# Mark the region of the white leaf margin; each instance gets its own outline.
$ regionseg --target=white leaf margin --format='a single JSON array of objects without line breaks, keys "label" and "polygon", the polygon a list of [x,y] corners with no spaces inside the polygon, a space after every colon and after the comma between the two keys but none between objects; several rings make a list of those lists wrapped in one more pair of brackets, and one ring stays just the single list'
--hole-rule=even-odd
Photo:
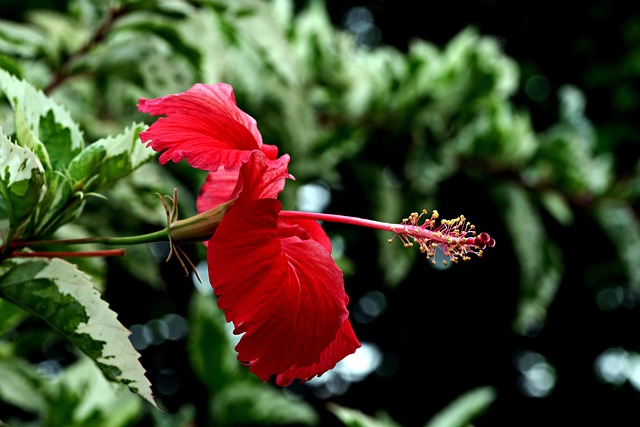
[{"label": "white leaf margin", "polygon": [[56,122],[62,126],[70,132],[70,149],[76,153],[83,149],[85,145],[82,133],[78,125],[73,119],[70,112],[64,107],[49,97],[41,90],[36,88],[26,81],[19,78],[0,68],[0,91],[4,93],[8,100],[14,110],[22,110],[24,118],[29,125],[32,131],[37,135],[40,127],[40,119],[50,110],[53,112]]},{"label": "white leaf margin", "polygon": [[[40,175],[44,175],[44,168],[37,156],[30,150],[26,147],[22,147],[14,143],[2,133],[2,129],[0,126],[0,175],[8,187],[22,180],[30,180],[32,176],[32,170],[36,169]],[[43,183],[40,200],[41,200],[46,190],[46,186]]]},{"label": "white leaf margin", "polygon": [[[6,229],[11,226],[20,226],[22,222],[27,220],[46,195],[47,189],[44,167],[37,155],[28,148],[20,146],[14,143],[5,135],[0,126],[0,198],[5,199],[4,202],[11,211],[10,218],[0,218],[0,245],[5,245]],[[38,192],[35,198],[29,198],[29,202],[22,211],[20,217],[16,217],[15,205],[18,201],[11,197],[10,188],[21,181],[29,181],[29,192]]]},{"label": "white leaf margin", "polygon": [[86,334],[96,341],[105,343],[102,352],[102,356],[95,361],[103,365],[116,367],[121,373],[114,379],[125,385],[133,392],[137,394],[158,408],[151,389],[151,384],[144,374],[145,370],[138,360],[140,356],[129,340],[130,331],[125,328],[117,319],[117,314],[110,309],[106,301],[101,298],[99,292],[93,287],[90,277],[70,263],[56,257],[33,278],[49,280],[55,283],[61,293],[69,295],[76,300],[87,310],[88,322],[80,325],[75,333]]}]

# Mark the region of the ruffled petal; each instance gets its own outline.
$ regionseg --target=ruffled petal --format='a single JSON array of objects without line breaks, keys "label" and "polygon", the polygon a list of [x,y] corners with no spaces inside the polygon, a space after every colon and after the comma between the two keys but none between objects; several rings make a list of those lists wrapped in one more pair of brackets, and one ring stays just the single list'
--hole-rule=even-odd
[{"label": "ruffled petal", "polygon": [[241,200],[252,200],[264,198],[276,198],[283,189],[287,178],[294,179],[288,172],[288,166],[290,159],[289,155],[285,154],[275,160],[269,160],[262,152],[254,151],[249,157],[241,169],[237,187],[232,194],[232,197],[240,197]]},{"label": "ruffled petal", "polygon": [[[209,172],[196,200],[198,213],[205,212],[231,200],[239,197],[240,200],[254,200],[260,198],[276,198],[284,187],[286,178],[293,178],[287,173],[289,158],[287,154],[275,160],[267,160],[263,152],[254,151],[243,165],[240,171],[229,171],[221,167],[220,169],[214,172]],[[332,245],[325,234],[327,241],[322,244]],[[230,205],[229,210],[233,209],[235,205]],[[209,246],[206,240],[203,245]]]},{"label": "ruffled petal", "polygon": [[237,107],[232,87],[222,82],[213,85],[197,84],[185,92],[154,99],[139,99],[138,110],[153,115],[162,115],[167,116],[159,119],[145,131],[140,133],[140,139],[155,150],[162,153],[159,160],[163,165],[170,160],[177,162],[184,158],[190,165],[198,169],[215,171],[221,166],[229,170],[238,169],[254,150],[261,150],[270,159],[277,158],[277,146],[263,144],[255,120]]},{"label": "ruffled petal", "polygon": [[288,173],[289,156],[285,154],[276,160],[268,160],[262,151],[253,151],[242,166],[240,171],[234,170],[230,171],[222,168],[214,172],[209,172],[197,198],[197,208],[199,213],[206,211],[241,195],[242,200],[252,200],[260,198],[276,198],[284,187],[286,178],[293,178]]},{"label": "ruffled petal", "polygon": [[290,385],[295,379],[299,379],[303,382],[311,379],[316,376],[320,376],[324,373],[331,369],[346,356],[355,352],[361,345],[356,336],[348,319],[342,325],[335,339],[322,353],[320,357],[320,361],[310,366],[293,367],[276,377],[276,384],[283,387]]},{"label": "ruffled petal", "polygon": [[288,380],[296,370],[303,369],[307,380],[310,375],[319,375],[324,368],[330,366],[357,348],[356,341],[340,338],[339,333],[348,338],[349,332],[344,330],[348,315],[347,307],[348,297],[344,290],[342,273],[324,247],[314,240],[291,236],[281,239],[278,235],[278,214],[281,208],[280,202],[274,199],[257,199],[238,203],[225,216],[208,246],[207,255],[211,283],[218,298],[218,305],[235,327],[234,332],[242,336],[236,348],[239,360],[247,364],[252,372],[265,382],[274,375],[285,375]]}]

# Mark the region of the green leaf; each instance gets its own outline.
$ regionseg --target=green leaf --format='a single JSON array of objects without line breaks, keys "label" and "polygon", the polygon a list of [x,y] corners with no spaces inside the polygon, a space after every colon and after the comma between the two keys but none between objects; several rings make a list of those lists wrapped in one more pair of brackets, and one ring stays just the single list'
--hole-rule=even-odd
[{"label": "green leaf", "polygon": [[[23,122],[26,127],[16,124],[17,140],[18,144],[24,145],[23,138],[40,141],[46,148],[53,170],[63,170],[72,158],[76,156],[84,147],[84,142],[79,128],[67,110],[27,82],[19,79],[0,68],[0,92],[3,92],[15,112],[20,112],[16,117]],[[26,130],[30,131],[28,136]]]},{"label": "green leaf", "polygon": [[206,296],[196,293],[192,298],[189,314],[190,333],[188,339],[189,354],[192,367],[196,375],[207,387],[212,392],[222,390],[226,384],[242,380],[250,380],[247,370],[238,361],[227,331],[227,324],[223,312],[217,307],[213,294]]},{"label": "green leaf", "polygon": [[[418,257],[419,251],[403,249],[400,239],[393,239],[390,243],[389,239],[394,237],[392,233],[376,233],[379,244],[378,262],[383,268],[385,282],[391,287],[397,286],[405,279]],[[372,200],[373,210],[373,217],[392,223],[398,222],[409,213],[403,212],[403,208],[401,188],[395,175],[388,169],[384,169],[378,172],[377,180],[369,187],[377,194]]]},{"label": "green leaf", "polygon": [[[173,49],[175,55],[184,56],[194,67],[198,67],[201,62],[201,51],[193,46],[185,42],[181,36],[179,30],[179,18],[175,16],[169,17],[164,17],[157,13],[139,13],[130,15],[127,19],[122,22],[118,29],[122,31],[124,30],[146,35],[144,37],[152,37],[157,36],[165,40]],[[193,12],[185,6],[184,13],[188,13]]]},{"label": "green leaf", "polygon": [[445,408],[433,417],[424,427],[465,427],[470,426],[472,420],[486,411],[489,406],[496,398],[496,391],[491,387],[479,387],[463,394],[453,401]]},{"label": "green leaf", "polygon": [[51,180],[52,168],[48,151],[44,145],[34,133],[26,119],[23,110],[16,110],[13,117],[16,137],[18,145],[31,149],[42,164],[46,174]]},{"label": "green leaf", "polygon": [[150,383],[144,375],[145,371],[138,359],[139,355],[128,340],[130,332],[123,327],[117,319],[117,315],[109,309],[108,305],[100,296],[87,275],[68,262],[58,259],[35,259],[28,262],[12,262],[12,268],[0,278],[0,295],[42,319],[59,332],[97,364],[106,377],[128,386],[130,390],[156,406],[151,390]]},{"label": "green leaf", "polygon": [[42,379],[33,366],[30,365],[22,359],[14,358],[9,358],[4,360],[0,360],[0,388],[0,400],[22,409],[28,412],[43,413],[47,405],[46,399],[43,394],[43,383]]},{"label": "green leaf", "polygon": [[68,16],[62,13],[43,9],[41,10],[31,10],[28,16],[29,22],[39,29],[47,38],[47,42],[45,46],[46,53],[51,61],[56,63],[60,61],[62,56],[78,50],[87,43],[90,37],[89,31],[86,27],[85,23],[77,21],[74,17]]},{"label": "green leaf", "polygon": [[496,102],[481,111],[471,120],[461,128],[460,132],[454,139],[456,145],[461,154],[470,157],[489,159],[495,164],[507,164],[521,167],[530,159],[537,149],[538,145],[528,116],[517,112],[508,104]]},{"label": "green leaf", "polygon": [[40,237],[49,235],[61,226],[76,219],[82,212],[87,195],[91,195],[110,186],[126,176],[153,157],[154,152],[146,147],[140,141],[137,134],[145,128],[143,124],[133,124],[118,135],[103,138],[91,144],[71,160],[70,164],[66,166],[64,176],[56,174],[53,179],[48,193],[39,210],[40,217],[34,227],[36,231],[32,233]]},{"label": "green leaf", "polygon": [[316,425],[318,416],[306,402],[283,393],[279,390],[265,384],[243,367],[237,359],[230,337],[230,332],[223,313],[217,306],[213,294],[205,295],[197,293],[192,298],[189,314],[190,333],[188,340],[188,353],[191,359],[191,365],[196,375],[205,385],[211,395],[215,396],[211,401],[211,415],[214,423],[217,427],[239,425],[284,425],[294,423],[301,425]]},{"label": "green leaf", "polygon": [[540,192],[540,198],[541,202],[549,213],[561,224],[568,227],[573,221],[574,216],[568,201],[562,194],[554,189],[546,189]]},{"label": "green leaf", "polygon": [[526,334],[531,330],[540,328],[545,321],[547,310],[554,298],[562,277],[563,269],[561,260],[562,256],[557,246],[548,238],[538,211],[527,191],[515,185],[502,185],[494,188],[494,196],[503,209],[505,225],[509,233],[514,251],[519,263],[521,292],[514,327],[520,334]]},{"label": "green leaf", "polygon": [[343,407],[334,403],[329,403],[327,406],[328,410],[334,414],[345,425],[349,427],[400,427],[400,425],[389,417],[386,413],[380,413],[374,417],[366,414],[358,410],[349,408]]},{"label": "green leaf", "polygon": [[585,117],[586,100],[583,94],[576,88],[569,86],[563,86],[559,92],[560,104],[560,121],[547,130],[540,138],[539,159],[526,174],[532,176],[537,176],[539,181],[570,194],[583,197],[587,195],[604,195],[610,188],[613,178],[613,158],[610,152],[597,152],[597,135],[592,123]]},{"label": "green leaf", "polygon": [[317,414],[305,401],[283,394],[282,391],[263,383],[238,362],[230,337],[230,332],[223,313],[217,306],[213,293],[206,295],[195,293],[191,302],[189,324],[190,331],[188,344],[192,367],[196,375],[203,383],[213,398],[210,407],[213,424],[217,426],[228,426],[248,424],[283,425],[294,423],[301,425],[315,425],[317,421]]},{"label": "green leaf", "polygon": [[4,200],[0,202],[0,214],[5,214],[10,226],[15,229],[21,226],[34,212],[38,203],[42,200],[46,190],[44,172],[42,164],[33,152],[27,148],[18,146],[7,138],[0,128],[0,194]]},{"label": "green leaf", "polygon": [[127,176],[146,162],[152,159],[155,152],[141,143],[138,135],[147,125],[137,123],[131,125],[118,135],[102,138],[91,144],[72,159],[65,169],[64,177],[58,174],[54,178],[51,190],[42,205],[46,206],[46,210],[41,207],[37,234],[42,235],[50,234],[63,225],[76,219],[82,211],[86,197],[105,189]]},{"label": "green leaf", "polygon": [[299,397],[283,393],[283,391],[258,382],[237,382],[231,384],[220,392],[213,394],[211,399],[212,425],[219,427],[247,425],[318,425],[318,415],[306,401]]},{"label": "green leaf", "polygon": [[193,404],[184,404],[175,412],[168,412],[154,411],[150,414],[153,421],[152,425],[155,427],[192,427],[197,425],[196,420],[198,415]]},{"label": "green leaf", "polygon": [[13,304],[6,300],[0,299],[0,338],[8,332],[12,330],[19,324],[27,317],[27,313],[19,307],[17,305]]},{"label": "green leaf", "polygon": [[72,427],[122,427],[135,425],[141,417],[142,401],[138,399],[133,399],[124,387],[113,387],[113,383],[109,382],[91,360],[86,357],[82,357],[64,370],[59,380],[52,384],[47,393],[50,407],[47,416],[47,425],[56,425]]},{"label": "green leaf", "polygon": [[640,294],[640,269],[638,268],[640,257],[640,222],[632,206],[622,202],[607,201],[602,203],[597,206],[594,213],[596,218],[615,246],[618,252],[618,256],[627,275],[629,281],[629,285],[636,293]]},{"label": "green leaf", "polygon": [[133,124],[119,135],[103,138],[91,144],[71,161],[68,172],[73,184],[73,188],[84,193],[98,191],[111,185],[129,174],[154,156],[154,151],[142,144],[138,136],[139,132],[143,131],[146,126],[142,124]]},{"label": "green leaf", "polygon": [[4,20],[0,20],[0,52],[11,54],[22,57],[32,58],[37,56],[42,46],[46,43],[46,39],[38,32],[34,29],[26,25],[14,22]]}]

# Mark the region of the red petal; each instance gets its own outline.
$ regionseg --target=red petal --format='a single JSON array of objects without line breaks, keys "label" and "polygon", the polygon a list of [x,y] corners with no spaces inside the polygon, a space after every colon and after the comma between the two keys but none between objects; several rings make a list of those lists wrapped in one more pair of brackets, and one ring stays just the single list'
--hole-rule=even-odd
[{"label": "red petal", "polygon": [[348,318],[342,325],[335,339],[321,354],[320,362],[307,367],[294,367],[276,377],[276,384],[280,386],[285,387],[289,385],[297,378],[304,382],[311,379],[315,376],[319,376],[331,369],[346,356],[355,352],[360,347],[360,343],[356,337]]},{"label": "red petal", "polygon": [[236,348],[240,360],[249,365],[252,372],[266,382],[272,375],[285,375],[287,379],[297,370],[304,370],[305,376],[320,374],[357,348],[356,341],[340,337],[349,335],[344,330],[348,315],[347,309],[348,297],[344,290],[342,274],[328,252],[315,240],[279,239],[277,235],[278,219],[281,203],[274,199],[260,199],[240,203],[227,213],[209,244],[207,253],[211,283],[218,298],[218,305],[225,313],[227,320],[233,322],[236,334],[243,334]]},{"label": "red petal", "polygon": [[262,152],[254,151],[240,170],[240,177],[237,187],[231,197],[239,196],[243,200],[250,200],[264,198],[276,198],[283,189],[285,185],[285,178],[293,178],[288,172],[288,166],[290,159],[289,155],[285,154],[275,160],[268,160]]},{"label": "red petal", "polygon": [[262,152],[254,150],[239,171],[229,171],[223,168],[208,174],[205,182],[199,193],[197,200],[197,208],[199,213],[213,208],[241,194],[243,200],[263,198],[276,198],[284,187],[286,178],[292,177],[287,173],[289,158],[286,154],[275,160],[267,160]]},{"label": "red petal", "polygon": [[311,239],[316,241],[321,244],[328,253],[332,253],[332,246],[331,241],[324,230],[318,222],[313,220],[281,218],[279,221],[278,230],[278,236],[282,239],[292,236],[305,240]]},{"label": "red petal", "polygon": [[[249,158],[242,166],[240,171],[229,171],[221,167],[219,170],[208,174],[206,180],[197,197],[197,209],[199,213],[206,211],[241,195],[241,200],[249,200],[261,198],[276,198],[284,187],[286,178],[291,178],[287,171],[289,159],[289,155],[284,155],[275,160],[267,160],[262,152],[254,150]],[[314,231],[322,245],[328,245],[330,253],[331,244],[325,233],[326,242],[319,233],[324,233],[320,226],[320,231]],[[208,242],[203,243],[208,247]],[[233,209],[233,204],[229,209]]]},{"label": "red petal", "polygon": [[160,155],[160,162],[164,164],[170,160],[177,162],[184,158],[191,166],[205,170],[217,170],[220,165],[228,169],[237,169],[253,150],[262,150],[270,160],[277,158],[277,147],[263,144],[255,120],[237,107],[232,87],[226,84],[219,83],[214,85],[196,84],[185,92],[154,99],[139,99],[138,110],[153,115],[165,115],[167,118],[160,118],[144,132],[140,133],[140,139],[156,151],[166,151]]},{"label": "red petal", "polygon": [[221,204],[229,201],[238,181],[239,171],[229,171],[223,168],[213,172],[209,172],[197,198],[196,203],[198,214],[216,207]]}]

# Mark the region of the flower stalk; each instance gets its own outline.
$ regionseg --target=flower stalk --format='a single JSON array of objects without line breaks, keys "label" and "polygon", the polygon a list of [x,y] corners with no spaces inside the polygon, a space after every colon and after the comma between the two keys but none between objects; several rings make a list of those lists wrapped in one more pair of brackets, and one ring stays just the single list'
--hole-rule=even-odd
[{"label": "flower stalk", "polygon": [[123,246],[156,242],[167,241],[169,235],[168,228],[142,235],[121,237],[95,237],[68,239],[61,239],[39,240],[28,241],[14,240],[9,247],[11,249],[17,249],[27,247],[66,244],[64,245],[83,244],[102,244],[112,246]]},{"label": "flower stalk", "polygon": [[86,238],[64,239],[34,240],[30,241],[14,240],[6,247],[0,247],[1,259],[10,258],[38,257],[51,258],[57,257],[61,258],[80,257],[94,257],[125,256],[125,249],[119,249],[88,251],[27,251],[22,249],[32,247],[56,245],[102,244],[112,246],[123,246],[156,242],[165,241],[169,240],[168,228],[143,235],[122,237],[92,237]]}]

